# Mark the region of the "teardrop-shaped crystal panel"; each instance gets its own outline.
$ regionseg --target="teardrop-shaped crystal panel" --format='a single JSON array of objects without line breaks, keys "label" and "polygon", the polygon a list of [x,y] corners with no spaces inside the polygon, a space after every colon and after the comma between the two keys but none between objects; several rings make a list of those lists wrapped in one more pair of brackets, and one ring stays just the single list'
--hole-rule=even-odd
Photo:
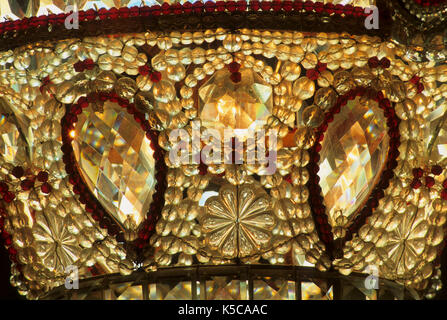
[{"label": "teardrop-shaped crystal panel", "polygon": [[378,106],[377,102],[363,98],[358,98],[349,101],[342,109],[340,113],[334,116],[334,121],[330,123],[324,139],[320,153],[319,171],[320,185],[330,223],[334,226],[334,216],[340,212],[351,221],[355,214],[370,194],[379,179],[386,160],[389,147],[389,139],[385,117],[382,110]]},{"label": "teardrop-shaped crystal panel", "polygon": [[133,229],[137,227],[145,218],[150,205],[155,188],[155,162],[150,142],[139,125],[128,112],[117,104],[109,101],[104,103],[103,110],[98,111],[93,109],[91,105],[79,115],[75,130],[75,136],[73,140],[73,150],[81,173],[88,187],[103,206],[123,227]]},{"label": "teardrop-shaped crystal panel", "polygon": [[24,165],[28,160],[28,151],[27,153],[28,146],[26,138],[25,124],[24,117],[15,114],[3,99],[0,99],[0,158],[5,162],[14,165]]},{"label": "teardrop-shaped crystal panel", "polygon": [[445,97],[437,101],[436,106],[428,115],[425,119],[425,131],[424,140],[426,148],[424,150],[429,161],[434,164],[438,164],[444,167],[447,165],[447,106]]}]

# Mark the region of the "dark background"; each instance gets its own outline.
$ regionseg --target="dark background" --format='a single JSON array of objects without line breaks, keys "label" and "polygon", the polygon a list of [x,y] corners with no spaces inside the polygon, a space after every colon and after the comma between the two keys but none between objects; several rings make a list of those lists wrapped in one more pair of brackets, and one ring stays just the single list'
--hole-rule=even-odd
[{"label": "dark background", "polygon": [[[6,250],[0,241],[0,300],[6,300],[4,299],[13,300],[24,299],[24,297],[19,295],[14,287],[11,286],[9,281],[10,275],[10,264]],[[435,299],[438,300],[447,300],[447,250],[444,250],[442,256],[442,274],[443,288],[440,292]]]},{"label": "dark background", "polygon": [[0,243],[0,299],[10,299],[14,300],[21,299],[25,299],[18,294],[16,288],[12,287],[9,280],[10,276],[10,264],[7,252],[1,240]]}]

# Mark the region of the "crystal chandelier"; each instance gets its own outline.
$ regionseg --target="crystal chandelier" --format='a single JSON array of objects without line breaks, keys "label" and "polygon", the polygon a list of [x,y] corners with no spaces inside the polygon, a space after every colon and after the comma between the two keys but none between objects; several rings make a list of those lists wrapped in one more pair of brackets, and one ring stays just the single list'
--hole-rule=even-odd
[{"label": "crystal chandelier", "polygon": [[440,262],[447,216],[447,29],[447,0],[260,1],[256,0],[189,2],[141,0],[6,0],[0,6],[0,234],[11,261],[11,284],[28,299],[407,299],[433,298],[441,287]]}]

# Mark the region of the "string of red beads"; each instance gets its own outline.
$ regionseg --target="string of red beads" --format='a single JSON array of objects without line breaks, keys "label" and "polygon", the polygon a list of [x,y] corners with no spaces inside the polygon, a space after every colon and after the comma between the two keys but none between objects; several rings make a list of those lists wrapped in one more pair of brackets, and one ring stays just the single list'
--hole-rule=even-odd
[{"label": "string of red beads", "polygon": [[317,66],[315,68],[307,70],[306,73],[306,77],[313,81],[317,80],[320,76],[322,72],[324,72],[327,68],[327,64],[325,63],[318,62]]},{"label": "string of red beads", "polygon": [[[9,255],[9,259],[16,264],[16,267],[20,273],[20,277],[23,281],[22,267],[17,258],[17,250],[13,246],[12,239],[12,235],[10,234],[4,229],[5,225],[5,221],[7,218],[7,213],[6,209],[2,206],[2,202],[9,203],[13,201],[16,197],[15,193],[9,190],[9,185],[4,181],[0,181],[0,236],[4,243]],[[48,183],[48,173],[43,171],[42,171],[38,173],[38,175],[26,179],[21,182],[21,187],[23,191],[28,190],[32,187],[34,187],[34,182],[36,179],[41,182],[43,182],[41,189],[43,193],[49,193],[51,191],[51,187]],[[12,169],[11,174],[18,179],[22,178],[25,174],[25,170],[21,166],[17,166]],[[44,185],[48,185],[50,189],[46,192]],[[34,216],[34,210],[30,213]],[[28,189],[28,185],[30,186]]]},{"label": "string of red beads", "polygon": [[238,83],[242,80],[241,73],[239,72],[241,65],[238,63],[234,61],[227,65],[227,67],[230,72],[231,73],[230,78],[233,83]]},{"label": "string of red beads", "polygon": [[442,167],[438,165],[434,165],[436,166],[432,166],[431,170],[428,172],[425,171],[421,168],[413,168],[412,172],[413,176],[413,179],[410,185],[412,189],[418,189],[423,185],[423,181],[425,181],[425,186],[428,188],[432,188],[435,184],[436,182],[434,177],[433,176],[437,176],[441,175],[443,171]]},{"label": "string of red beads", "polygon": [[153,83],[156,83],[162,80],[162,75],[161,73],[157,71],[153,71],[151,67],[149,65],[140,66],[138,70],[140,75],[145,76],[149,75],[150,79]]},{"label": "string of red beads", "polygon": [[437,7],[447,3],[447,1],[445,0],[413,0],[415,3],[423,7]]},{"label": "string of red beads", "polygon": [[85,60],[76,62],[74,65],[74,70],[77,72],[82,72],[86,70],[92,70],[95,66],[96,65],[92,59],[87,59]]},{"label": "string of red beads", "polygon": [[362,87],[358,87],[351,90],[343,96],[339,96],[335,104],[325,115],[325,119],[317,130],[317,139],[315,144],[310,151],[310,162],[307,168],[310,175],[308,186],[310,197],[310,203],[314,218],[318,227],[322,241],[326,244],[330,251],[334,248],[334,238],[332,232],[332,228],[328,221],[319,183],[319,168],[318,163],[320,159],[319,152],[321,149],[321,143],[328,128],[329,123],[333,121],[335,115],[339,113],[342,107],[346,105],[348,101],[353,100],[357,97],[366,96],[373,100],[375,100],[383,111],[387,120],[388,132],[390,139],[387,161],[383,172],[380,179],[360,213],[353,221],[349,227],[343,242],[351,240],[353,234],[357,232],[378,205],[380,199],[384,197],[384,190],[388,188],[390,179],[395,175],[393,171],[397,166],[397,159],[399,155],[398,149],[400,145],[399,120],[395,113],[390,101],[380,92]]},{"label": "string of red beads", "polygon": [[[5,229],[5,222],[7,218],[7,213],[6,209],[2,206],[1,205],[1,200],[0,203],[0,236],[3,241],[4,245],[8,252],[10,261],[14,262],[21,273],[21,266],[18,261],[17,256],[17,250],[13,247],[12,240],[13,242],[12,235],[8,233]],[[23,277],[22,273],[20,277]]]},{"label": "string of red beads", "polygon": [[414,75],[409,81],[415,85],[416,85],[417,91],[418,94],[423,92],[425,88],[422,82],[420,77],[416,75]]},{"label": "string of red beads", "polygon": [[62,120],[62,141],[63,161],[65,165],[65,169],[69,177],[69,181],[73,186],[73,192],[79,196],[79,200],[85,207],[86,212],[90,213],[93,219],[99,222],[101,228],[107,229],[109,234],[116,237],[119,242],[124,241],[123,235],[117,223],[109,216],[96,198],[91,193],[77,169],[76,162],[71,143],[73,138],[69,135],[78,120],[78,115],[82,113],[82,110],[88,107],[90,103],[98,100],[118,103],[121,107],[126,109],[128,113],[133,115],[134,118],[145,132],[147,137],[150,141],[150,146],[154,150],[154,154],[156,173],[155,177],[157,182],[153,196],[153,200],[148,211],[147,217],[138,230],[138,239],[133,242],[136,247],[141,249],[149,244],[148,240],[154,231],[156,223],[164,205],[164,193],[167,186],[165,177],[167,169],[164,160],[164,153],[158,144],[158,132],[151,130],[149,122],[145,119],[145,115],[136,109],[135,105],[127,100],[119,97],[114,91],[109,93],[93,93],[85,97],[81,97],[76,104],[67,107],[66,113]]},{"label": "string of red beads", "polygon": [[[249,2],[239,0],[235,1],[200,2],[201,1],[170,4],[166,3],[162,5],[116,8],[107,9],[103,8],[97,11],[91,9],[84,11],[79,11],[79,20],[81,23],[95,20],[120,19],[166,15],[197,14],[229,11],[230,12],[262,11],[307,12],[312,12],[320,14],[338,15],[344,17],[348,16],[359,17],[364,17],[368,15],[362,7],[347,5],[308,1],[296,0],[292,1],[288,0],[282,1],[278,0],[270,1],[263,1],[253,0]],[[71,13],[63,13],[59,14],[53,14],[0,23],[0,34],[10,32],[26,30],[32,28],[45,28],[49,26],[63,26],[67,18]]]},{"label": "string of red beads", "polygon": [[379,60],[378,57],[371,57],[368,61],[368,65],[371,69],[375,69],[380,67],[384,69],[388,69],[391,65],[391,63],[389,59],[385,57]]}]

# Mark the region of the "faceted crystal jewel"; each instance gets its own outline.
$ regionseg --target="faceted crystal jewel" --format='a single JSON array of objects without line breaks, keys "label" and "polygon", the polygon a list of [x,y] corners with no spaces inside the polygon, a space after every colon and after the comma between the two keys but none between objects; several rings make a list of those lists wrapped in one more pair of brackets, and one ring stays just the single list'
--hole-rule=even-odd
[{"label": "faceted crystal jewel", "polygon": [[230,79],[231,74],[228,70],[224,69],[217,72],[199,89],[200,103],[200,117],[204,126],[221,130],[222,134],[224,129],[229,128],[238,130],[242,135],[246,129],[250,128],[254,130],[261,128],[270,114],[272,107],[272,87],[265,82],[258,74],[249,69],[241,69],[241,82],[235,83]]},{"label": "faceted crystal jewel", "polygon": [[116,220],[127,228],[132,227],[137,227],[144,219],[151,203],[155,185],[155,163],[150,143],[144,132],[130,114],[116,103],[105,102],[103,113],[94,111],[89,105],[80,116],[76,126],[73,144],[74,153],[83,177],[87,185],[103,206]]},{"label": "faceted crystal jewel", "polygon": [[366,200],[379,178],[386,159],[389,145],[389,138],[387,131],[386,120],[383,113],[375,101],[367,101],[363,99],[357,98],[348,102],[346,106],[342,107],[341,112],[334,117],[334,121],[330,123],[322,144],[320,155],[319,171],[320,183],[329,220],[333,224],[333,215],[340,211],[350,220],[361,204]]},{"label": "faceted crystal jewel", "polygon": [[13,164],[20,163],[26,160],[26,143],[22,137],[20,136],[20,132],[17,128],[16,124],[10,119],[13,117],[0,113],[0,155],[4,160],[6,162]]},{"label": "faceted crystal jewel", "polygon": [[22,130],[24,124],[19,117],[16,117],[4,101],[0,99],[0,157],[6,162],[15,165],[26,162],[27,158],[27,144],[25,136],[20,133],[26,133]]},{"label": "faceted crystal jewel", "polygon": [[447,104],[444,97],[438,101],[437,106],[428,116],[425,123],[425,143],[426,147],[425,150],[430,161],[437,163],[444,166],[447,165]]}]

